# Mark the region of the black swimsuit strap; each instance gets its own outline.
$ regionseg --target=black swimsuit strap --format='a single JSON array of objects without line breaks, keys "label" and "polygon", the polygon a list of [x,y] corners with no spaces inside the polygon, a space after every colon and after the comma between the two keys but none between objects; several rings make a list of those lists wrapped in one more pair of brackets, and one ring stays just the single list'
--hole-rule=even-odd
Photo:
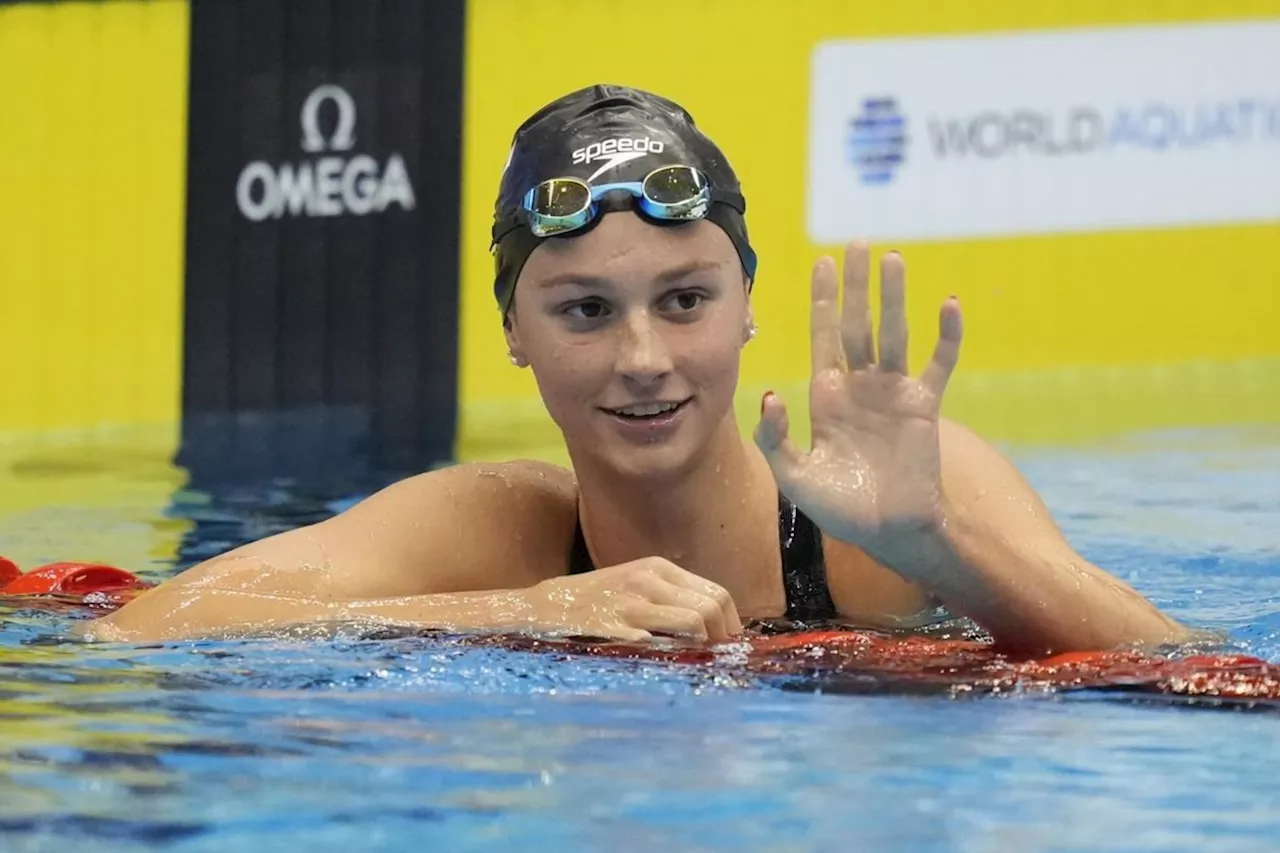
[{"label": "black swimsuit strap", "polygon": [[[783,577],[787,606],[785,618],[795,621],[815,621],[835,618],[837,614],[827,583],[821,533],[817,526],[785,497],[779,493],[779,535]],[[596,568],[588,549],[580,519],[576,521],[574,538],[569,557],[569,575],[588,573]]]},{"label": "black swimsuit strap", "polygon": [[779,537],[781,549],[783,579],[787,604],[786,619],[802,622],[833,619],[838,615],[828,587],[821,533],[817,526],[788,499],[779,492]]},{"label": "black swimsuit strap", "polygon": [[587,547],[580,517],[576,518],[574,540],[569,557],[569,575],[588,573],[596,568],[596,567]]}]

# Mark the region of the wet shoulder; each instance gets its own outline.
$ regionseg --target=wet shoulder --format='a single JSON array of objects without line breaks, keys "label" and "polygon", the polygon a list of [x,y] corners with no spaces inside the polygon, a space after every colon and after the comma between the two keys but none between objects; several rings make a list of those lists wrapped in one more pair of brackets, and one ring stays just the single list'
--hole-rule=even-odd
[{"label": "wet shoulder", "polygon": [[466,463],[448,469],[459,482],[471,481],[478,496],[493,504],[495,510],[529,513],[545,521],[563,521],[571,527],[576,520],[577,487],[574,472],[556,465],[535,460],[516,460],[505,462],[488,462]]},{"label": "wet shoulder", "polygon": [[393,487],[418,505],[425,494],[452,503],[456,509],[463,509],[483,520],[511,523],[526,516],[545,523],[560,522],[569,524],[571,533],[576,516],[576,479],[572,471],[552,464],[534,460],[516,460],[504,462],[480,462],[462,463],[413,477]]},{"label": "wet shoulder", "polygon": [[399,512],[409,512],[420,521],[426,513],[432,516],[434,526],[454,529],[437,530],[432,539],[443,542],[457,537],[478,566],[516,566],[517,577],[508,579],[512,583],[532,582],[565,574],[577,517],[577,491],[575,474],[565,468],[532,459],[512,461],[464,463],[414,477],[396,487],[403,495],[397,502]]}]

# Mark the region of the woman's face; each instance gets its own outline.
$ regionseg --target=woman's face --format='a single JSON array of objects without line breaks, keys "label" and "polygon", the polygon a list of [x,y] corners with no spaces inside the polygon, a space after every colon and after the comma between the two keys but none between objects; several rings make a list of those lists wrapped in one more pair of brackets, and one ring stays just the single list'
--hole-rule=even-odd
[{"label": "woman's face", "polygon": [[740,350],[748,338],[751,316],[743,272],[734,245],[721,229],[706,220],[659,228],[631,213],[609,213],[591,230],[579,236],[544,241],[529,257],[519,277],[506,334],[513,356],[532,367],[545,405],[563,432],[574,461],[590,458],[631,476],[677,474],[686,469],[725,423],[737,384]]}]

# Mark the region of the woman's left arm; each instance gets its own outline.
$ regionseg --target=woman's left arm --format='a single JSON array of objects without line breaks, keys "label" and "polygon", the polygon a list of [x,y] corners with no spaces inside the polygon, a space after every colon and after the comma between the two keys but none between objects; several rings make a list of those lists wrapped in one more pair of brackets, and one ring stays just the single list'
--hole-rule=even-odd
[{"label": "woman's left arm", "polygon": [[1041,499],[1016,468],[991,445],[960,424],[943,419],[939,423],[942,499],[941,522],[933,528],[902,539],[880,560],[939,597],[951,611],[968,616],[986,628],[1001,645],[1037,652],[1104,649],[1132,643],[1153,644],[1187,641],[1193,634],[1157,609],[1132,587],[1081,557],[1068,542]]},{"label": "woman's left arm", "polygon": [[847,248],[842,279],[830,257],[815,263],[811,293],[811,334],[813,373],[810,385],[811,449],[803,451],[791,442],[785,403],[766,393],[755,435],[781,490],[832,539],[852,545],[883,566],[942,600],[952,612],[970,617],[989,631],[1001,645],[1040,653],[1104,649],[1132,643],[1150,644],[1188,640],[1193,634],[1163,614],[1130,587],[1087,561],[1071,548],[1035,492],[1007,459],[970,431],[940,417],[941,401],[959,356],[963,332],[959,302],[952,296],[939,309],[939,335],[932,357],[918,378],[908,371],[904,263],[895,252],[882,257],[879,335],[874,334],[870,305],[870,252],[864,241],[852,241]]}]

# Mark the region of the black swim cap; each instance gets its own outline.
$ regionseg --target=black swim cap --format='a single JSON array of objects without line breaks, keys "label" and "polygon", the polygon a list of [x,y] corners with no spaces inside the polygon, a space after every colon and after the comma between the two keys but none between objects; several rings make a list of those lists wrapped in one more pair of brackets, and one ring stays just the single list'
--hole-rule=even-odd
[{"label": "black swim cap", "polygon": [[[600,84],[572,92],[543,107],[517,128],[499,189],[492,236],[496,267],[494,292],[499,306],[505,318],[521,268],[541,240],[524,225],[513,224],[526,192],[541,182],[554,177],[575,177],[589,182],[606,171],[608,182],[639,181],[660,165],[678,164],[701,169],[714,189],[741,193],[740,182],[720,149],[697,128],[691,115],[676,103],[654,94],[629,87]],[[730,206],[714,203],[705,217],[723,229],[733,241],[746,270],[753,271],[754,260],[743,216]],[[571,235],[544,239],[573,239]]]}]

